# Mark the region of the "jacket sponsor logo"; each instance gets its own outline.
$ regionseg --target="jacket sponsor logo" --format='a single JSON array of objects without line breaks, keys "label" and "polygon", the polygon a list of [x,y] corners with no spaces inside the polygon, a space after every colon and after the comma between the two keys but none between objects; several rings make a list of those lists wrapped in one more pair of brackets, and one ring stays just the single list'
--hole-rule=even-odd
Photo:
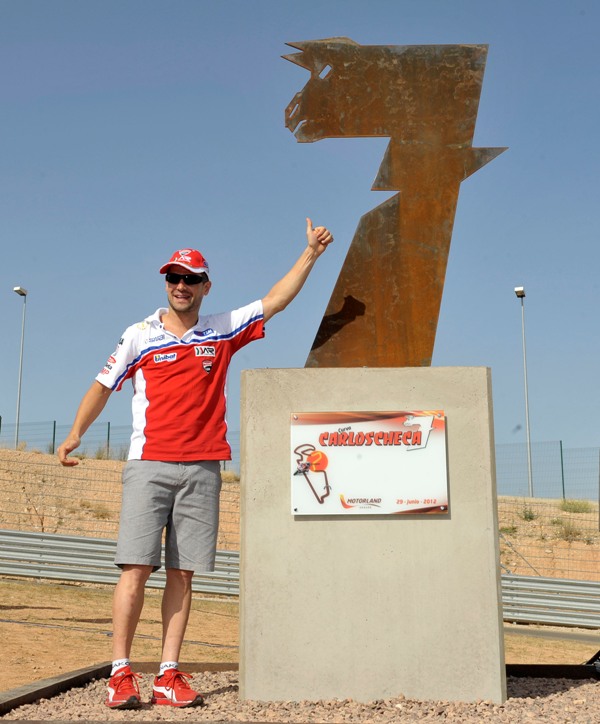
[{"label": "jacket sponsor logo", "polygon": [[211,369],[212,369],[213,363],[210,361],[203,361],[203,369],[204,369],[206,373],[210,373]]},{"label": "jacket sponsor logo", "polygon": [[167,362],[174,361],[177,357],[177,353],[167,353],[163,354],[155,354],[153,358],[155,363]]},{"label": "jacket sponsor logo", "polygon": [[214,334],[214,329],[210,328],[207,328],[198,332],[199,336],[204,337]]},{"label": "jacket sponsor logo", "polygon": [[116,360],[114,356],[112,354],[108,359],[108,364],[115,364],[116,362]]},{"label": "jacket sponsor logo", "polygon": [[214,357],[215,355],[215,346],[195,346],[195,355],[205,357],[205,356]]},{"label": "jacket sponsor logo", "polygon": [[147,343],[152,343],[166,339],[165,338],[165,334],[161,334],[154,337],[150,337],[148,338]]}]

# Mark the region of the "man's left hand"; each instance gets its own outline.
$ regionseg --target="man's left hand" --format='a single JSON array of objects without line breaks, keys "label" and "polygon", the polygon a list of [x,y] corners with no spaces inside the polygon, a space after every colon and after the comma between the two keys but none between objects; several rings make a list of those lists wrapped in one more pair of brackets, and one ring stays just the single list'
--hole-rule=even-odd
[{"label": "man's left hand", "polygon": [[320,226],[314,227],[311,219],[307,217],[307,229],[306,231],[308,244],[318,255],[322,254],[330,243],[334,241],[333,236],[326,227]]}]

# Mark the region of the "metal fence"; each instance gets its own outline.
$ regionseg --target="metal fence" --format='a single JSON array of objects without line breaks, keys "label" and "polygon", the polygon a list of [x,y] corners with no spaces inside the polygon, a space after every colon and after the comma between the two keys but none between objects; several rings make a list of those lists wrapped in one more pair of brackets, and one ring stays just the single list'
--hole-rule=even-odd
[{"label": "metal fence", "polygon": [[498,501],[500,548],[500,561],[503,571],[514,574],[595,581],[600,581],[600,572],[598,564],[600,553],[599,509],[597,502],[578,499],[552,499],[522,498],[499,496]]},{"label": "metal fence", "polygon": [[598,582],[600,578],[598,562],[600,555],[599,489],[600,471],[600,450],[596,448],[565,449],[560,441],[532,444],[533,497],[528,497],[528,480],[527,449],[525,444],[496,445],[496,466],[500,543],[500,561],[504,572],[518,575],[573,579]]},{"label": "metal fence", "polygon": [[[598,497],[599,457],[597,449],[564,450],[559,443],[539,443],[534,446],[533,465],[535,498],[527,498],[527,458],[525,445],[500,445],[496,447],[500,553],[500,563],[505,574],[600,581],[600,531]],[[73,468],[62,468],[55,457],[44,453],[43,445],[26,444],[25,450],[0,449],[0,528],[5,529],[116,539],[118,524],[122,461],[106,459],[99,452],[99,441],[105,436],[103,446],[109,438],[107,426],[98,426],[86,434],[87,447],[82,447],[80,464]],[[239,551],[239,480],[234,470],[225,470],[222,494],[218,548]],[[26,426],[29,440],[37,429],[40,440],[45,440],[53,428],[40,422],[39,426]],[[239,447],[233,447],[239,461]],[[85,449],[96,452],[88,456]]]},{"label": "metal fence", "polygon": [[[600,448],[564,448],[561,441],[533,443],[531,447],[533,497],[545,499],[567,498],[571,499],[598,500],[600,484]],[[524,443],[496,444],[496,465],[497,487],[499,495],[524,497],[529,495],[528,480],[527,447]]]},{"label": "metal fence", "polygon": [[[570,456],[562,451],[563,467],[557,479],[554,467],[548,464],[544,488],[539,481],[536,489],[556,495],[548,498],[501,494],[498,498],[500,560],[503,576],[503,602],[506,620],[534,620],[572,625],[600,625],[600,617],[595,600],[600,590],[600,531],[598,498],[583,499],[583,492],[598,492],[593,480],[598,471],[593,453],[580,451]],[[116,576],[116,570],[107,561],[117,535],[123,461],[84,456],[75,468],[62,468],[55,456],[33,450],[0,449],[0,528],[8,539],[0,541],[5,555],[0,557],[0,573],[19,575],[39,575],[52,570],[55,574],[97,576],[93,569],[100,564],[100,576]],[[221,499],[221,519],[217,546],[227,561],[226,579],[227,593],[236,593],[240,542],[239,516],[240,504],[239,478],[233,471],[224,471]],[[510,470],[519,470],[518,459],[526,467],[526,457],[521,449],[511,446],[512,450],[500,451],[504,456],[498,466],[498,487],[500,491],[520,491],[527,486],[527,476],[510,474]],[[551,458],[556,446],[550,446],[546,457]],[[88,569],[89,557],[99,559]],[[591,618],[586,618],[585,609],[591,609]]]},{"label": "metal fence", "polygon": [[[533,498],[569,498],[589,500],[598,500],[600,484],[600,448],[564,448],[561,441],[532,443]],[[498,495],[523,497],[529,495],[528,478],[527,447],[524,443],[495,445]],[[95,422],[87,431],[76,454],[86,458],[126,460],[131,432],[130,425],[113,425],[109,422]],[[21,423],[19,427],[19,449],[53,454],[69,432],[70,425],[47,421],[31,423]],[[230,430],[227,435],[232,451],[232,461],[224,463],[224,468],[240,474],[240,431]],[[0,415],[0,448],[15,449],[15,423],[5,423]]]},{"label": "metal fence", "polygon": [[[116,541],[107,539],[5,530],[0,529],[0,574],[55,580],[116,584],[121,572],[114,564]],[[197,592],[230,595],[239,595],[239,553],[235,551],[218,551],[216,555],[215,570],[211,573],[195,574],[192,583],[192,591]],[[166,571],[162,568],[151,574],[146,585],[151,588],[163,588],[166,582]]]},{"label": "metal fence", "polygon": [[[120,501],[121,474],[124,463],[119,461],[83,458],[74,468],[63,468],[55,457],[41,453],[0,449],[0,529],[113,539],[117,537]],[[222,550],[239,550],[239,478],[232,472],[224,470],[221,497],[221,520],[217,545]]]},{"label": "metal fence", "polygon": [[[127,458],[131,433],[131,425],[113,425],[109,422],[95,422],[89,428],[82,440],[81,445],[73,455],[85,458],[118,460],[123,461]],[[53,454],[69,433],[71,426],[67,424],[59,424],[55,421],[44,421],[46,422],[20,423],[17,450]],[[232,450],[232,461],[223,462],[224,469],[239,473],[239,461],[240,435],[239,431],[230,431],[227,437]],[[16,424],[4,422],[0,415],[0,448],[15,449]]]},{"label": "metal fence", "polygon": [[581,581],[502,574],[502,604],[504,621],[509,622],[572,626],[595,629],[600,628],[600,584],[588,581]]},{"label": "metal fence", "polygon": [[[92,424],[83,439],[78,453],[88,457],[119,459],[126,459],[131,429],[130,425],[118,426],[113,425],[109,422],[103,423],[97,422]],[[66,437],[70,430],[70,424],[59,424],[55,421],[42,421],[44,422],[23,423],[19,424],[18,449],[54,454],[58,446]],[[0,447],[14,449],[16,436],[16,425],[12,423],[7,423],[0,418]]]},{"label": "metal fence", "polygon": [[[0,574],[57,580],[78,581],[90,583],[116,583],[120,573],[113,563],[116,544],[114,540],[68,536],[54,534],[0,530]],[[501,579],[503,617],[505,621],[523,623],[540,623],[591,628],[600,628],[600,583],[503,574]],[[239,596],[239,553],[232,551],[217,551],[215,572],[195,575],[192,584],[193,592]],[[146,586],[153,588],[163,588],[166,580],[164,568],[151,574]]]}]

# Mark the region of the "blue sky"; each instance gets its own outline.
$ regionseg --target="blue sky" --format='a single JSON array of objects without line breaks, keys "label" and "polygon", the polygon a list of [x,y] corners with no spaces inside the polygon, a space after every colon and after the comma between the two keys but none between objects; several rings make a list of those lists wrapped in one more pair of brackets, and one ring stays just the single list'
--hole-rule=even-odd
[{"label": "blue sky", "polygon": [[[600,57],[597,52],[600,4],[593,0],[450,0],[288,1],[4,0],[0,1],[0,114],[2,255],[0,289],[6,339],[0,361],[0,414],[5,422],[15,422],[22,301],[11,289],[17,284],[28,288],[21,422],[71,422],[80,399],[126,327],[164,304],[163,282],[157,271],[176,247],[197,246],[209,258],[213,286],[205,310],[222,311],[263,296],[303,249],[306,214],[331,228],[336,239],[291,307],[268,324],[267,339],[240,352],[229,373],[229,428],[239,429],[239,379],[242,368],[303,366],[360,216],[387,198],[370,190],[387,143],[386,139],[335,139],[299,145],[284,125],[284,108],[309,77],[306,71],[280,58],[287,42],[345,35],[362,44],[488,43],[489,53],[474,142],[476,146],[509,146],[509,150],[465,181],[461,187],[434,355],[435,366],[489,366],[492,370],[496,442],[525,442],[521,308],[512,289],[524,284],[532,441],[562,440],[569,447],[597,446],[600,441],[597,326],[598,284]],[[127,389],[113,396],[101,419],[120,426],[129,422],[130,395]]]}]

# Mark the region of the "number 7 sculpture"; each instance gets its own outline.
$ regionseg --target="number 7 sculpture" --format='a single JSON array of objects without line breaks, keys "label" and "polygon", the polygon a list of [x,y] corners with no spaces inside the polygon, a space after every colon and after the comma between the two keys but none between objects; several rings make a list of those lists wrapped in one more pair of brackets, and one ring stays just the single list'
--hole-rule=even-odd
[{"label": "number 7 sculpture", "polygon": [[362,46],[345,37],[287,44],[301,52],[282,56],[310,71],[312,77],[286,108],[286,125],[300,142],[313,142],[324,138],[385,136],[391,138],[372,190],[400,191],[361,218],[305,366],[310,367],[386,367],[429,366],[431,362],[460,183],[506,149],[472,147],[473,137],[487,53],[486,45]]}]

